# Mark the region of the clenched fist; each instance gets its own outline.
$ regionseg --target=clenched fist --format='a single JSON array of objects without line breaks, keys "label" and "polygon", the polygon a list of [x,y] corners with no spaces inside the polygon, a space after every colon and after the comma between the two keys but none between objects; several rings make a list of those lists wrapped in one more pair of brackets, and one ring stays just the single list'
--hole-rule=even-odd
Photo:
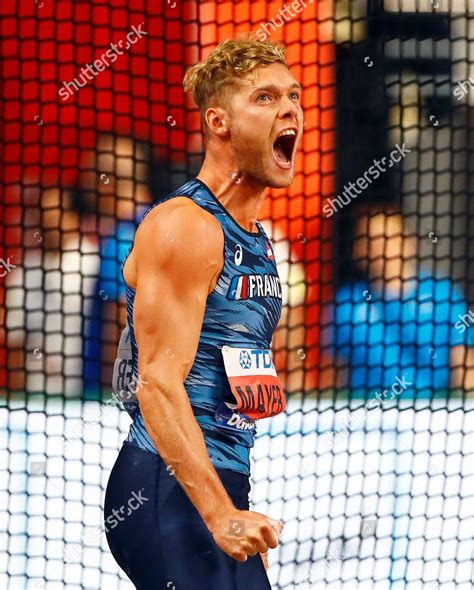
[{"label": "clenched fist", "polygon": [[[240,510],[236,510],[219,519],[213,526],[211,532],[216,543],[220,549],[239,562],[245,562],[249,556],[253,556],[258,553],[266,554],[269,548],[277,548],[279,541],[279,536],[283,527],[283,524],[257,512]],[[262,559],[265,565],[263,554]]]}]

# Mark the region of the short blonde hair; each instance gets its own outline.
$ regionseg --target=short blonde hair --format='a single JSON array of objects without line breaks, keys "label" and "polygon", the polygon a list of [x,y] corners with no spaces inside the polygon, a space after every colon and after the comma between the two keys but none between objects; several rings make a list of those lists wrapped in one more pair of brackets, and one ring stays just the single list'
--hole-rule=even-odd
[{"label": "short blonde hair", "polygon": [[205,120],[205,113],[213,100],[218,104],[226,104],[225,97],[225,91],[234,83],[236,78],[242,78],[250,74],[255,75],[256,68],[274,63],[280,63],[289,68],[285,55],[285,47],[279,43],[266,40],[258,40],[251,36],[229,39],[220,43],[210,54],[207,58],[191,67],[186,73],[183,80],[184,91],[191,93],[195,103],[199,108],[204,129],[208,130]]}]

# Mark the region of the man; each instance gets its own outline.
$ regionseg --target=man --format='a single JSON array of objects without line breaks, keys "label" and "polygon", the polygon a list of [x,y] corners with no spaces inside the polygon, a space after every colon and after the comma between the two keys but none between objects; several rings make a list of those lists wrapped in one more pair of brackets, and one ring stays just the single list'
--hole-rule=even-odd
[{"label": "man", "polygon": [[82,370],[82,336],[84,319],[93,304],[95,278],[99,265],[98,246],[90,236],[80,231],[80,215],[75,207],[70,191],[55,187],[44,190],[37,201],[24,203],[27,218],[32,227],[24,236],[25,247],[22,262],[6,278],[6,321],[9,356],[8,368],[10,376],[9,387],[32,393],[41,393],[71,397],[81,397],[83,389]]},{"label": "man", "polygon": [[417,263],[417,245],[415,237],[406,233],[402,214],[395,207],[376,203],[368,203],[357,209],[353,257],[355,264],[369,279],[343,284],[337,291],[333,317],[329,317],[329,346],[350,372],[347,379],[354,393],[373,396],[377,392],[385,399],[394,399],[393,390],[399,398],[431,397],[436,389],[444,395],[448,387],[461,387],[468,390],[473,388],[473,357],[474,331],[460,327],[460,319],[467,313],[467,304],[462,294],[449,278],[434,275]]},{"label": "man", "polygon": [[263,590],[270,588],[263,561],[268,548],[276,548],[282,525],[264,515],[249,511],[249,452],[254,442],[256,420],[282,412],[286,402],[270,356],[271,339],[281,313],[281,289],[273,251],[258,217],[267,187],[288,187],[293,179],[296,153],[302,134],[301,88],[289,70],[282,47],[272,42],[241,39],[224,41],[202,62],[189,69],[183,83],[199,107],[207,141],[205,160],[197,177],[155,203],[142,220],[122,269],[127,288],[127,327],[122,336],[114,374],[114,388],[134,420],[110,476],[105,499],[105,526],[108,542],[115,559],[139,589]]},{"label": "man", "polygon": [[148,187],[149,167],[148,151],[143,143],[125,136],[109,134],[99,134],[96,148],[87,158],[85,169],[80,178],[80,194],[86,214],[83,225],[84,230],[98,235],[100,262],[99,272],[95,286],[94,303],[89,317],[85,318],[84,357],[85,398],[100,398],[102,389],[109,386],[116,354],[116,341],[125,323],[125,286],[121,279],[120,264],[130,248],[137,225],[136,221],[150,205],[151,200]]}]

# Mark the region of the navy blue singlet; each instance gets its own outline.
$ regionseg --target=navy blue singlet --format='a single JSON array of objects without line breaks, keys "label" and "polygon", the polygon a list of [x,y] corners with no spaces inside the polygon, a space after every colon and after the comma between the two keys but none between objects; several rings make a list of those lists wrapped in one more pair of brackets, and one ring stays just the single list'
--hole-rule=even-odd
[{"label": "navy blue singlet", "polygon": [[[146,211],[142,219],[156,206],[175,197],[188,197],[219,220],[224,234],[224,266],[215,288],[208,296],[199,344],[193,365],[184,383],[196,418],[202,430],[209,455],[214,466],[219,469],[227,469],[250,475],[249,455],[256,434],[256,421],[233,409],[236,399],[231,390],[223,361],[222,348],[226,346],[250,350],[254,355],[241,353],[240,364],[244,367],[254,359],[263,361],[281,314],[281,287],[272,247],[262,225],[257,221],[258,232],[248,232],[237,223],[202,181],[194,179],[157,201]],[[114,371],[113,387],[115,392],[122,392],[132,383],[139,384],[138,369],[138,352],[133,323],[134,289],[126,286],[127,325],[122,335]],[[123,403],[133,420],[127,439],[127,443],[157,454],[156,449],[146,429],[136,397]]]}]

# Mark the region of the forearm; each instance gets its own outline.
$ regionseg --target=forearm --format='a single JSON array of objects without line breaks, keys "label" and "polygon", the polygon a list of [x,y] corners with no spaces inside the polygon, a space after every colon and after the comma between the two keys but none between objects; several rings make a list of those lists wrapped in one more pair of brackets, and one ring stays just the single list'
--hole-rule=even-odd
[{"label": "forearm", "polygon": [[232,512],[235,508],[210,460],[201,430],[195,418],[183,384],[177,384],[173,387],[161,385],[151,386],[151,382],[144,386],[137,395],[146,428],[161,457],[168,466],[169,473],[176,478],[210,529],[212,529],[213,522],[219,520],[222,516]]}]

